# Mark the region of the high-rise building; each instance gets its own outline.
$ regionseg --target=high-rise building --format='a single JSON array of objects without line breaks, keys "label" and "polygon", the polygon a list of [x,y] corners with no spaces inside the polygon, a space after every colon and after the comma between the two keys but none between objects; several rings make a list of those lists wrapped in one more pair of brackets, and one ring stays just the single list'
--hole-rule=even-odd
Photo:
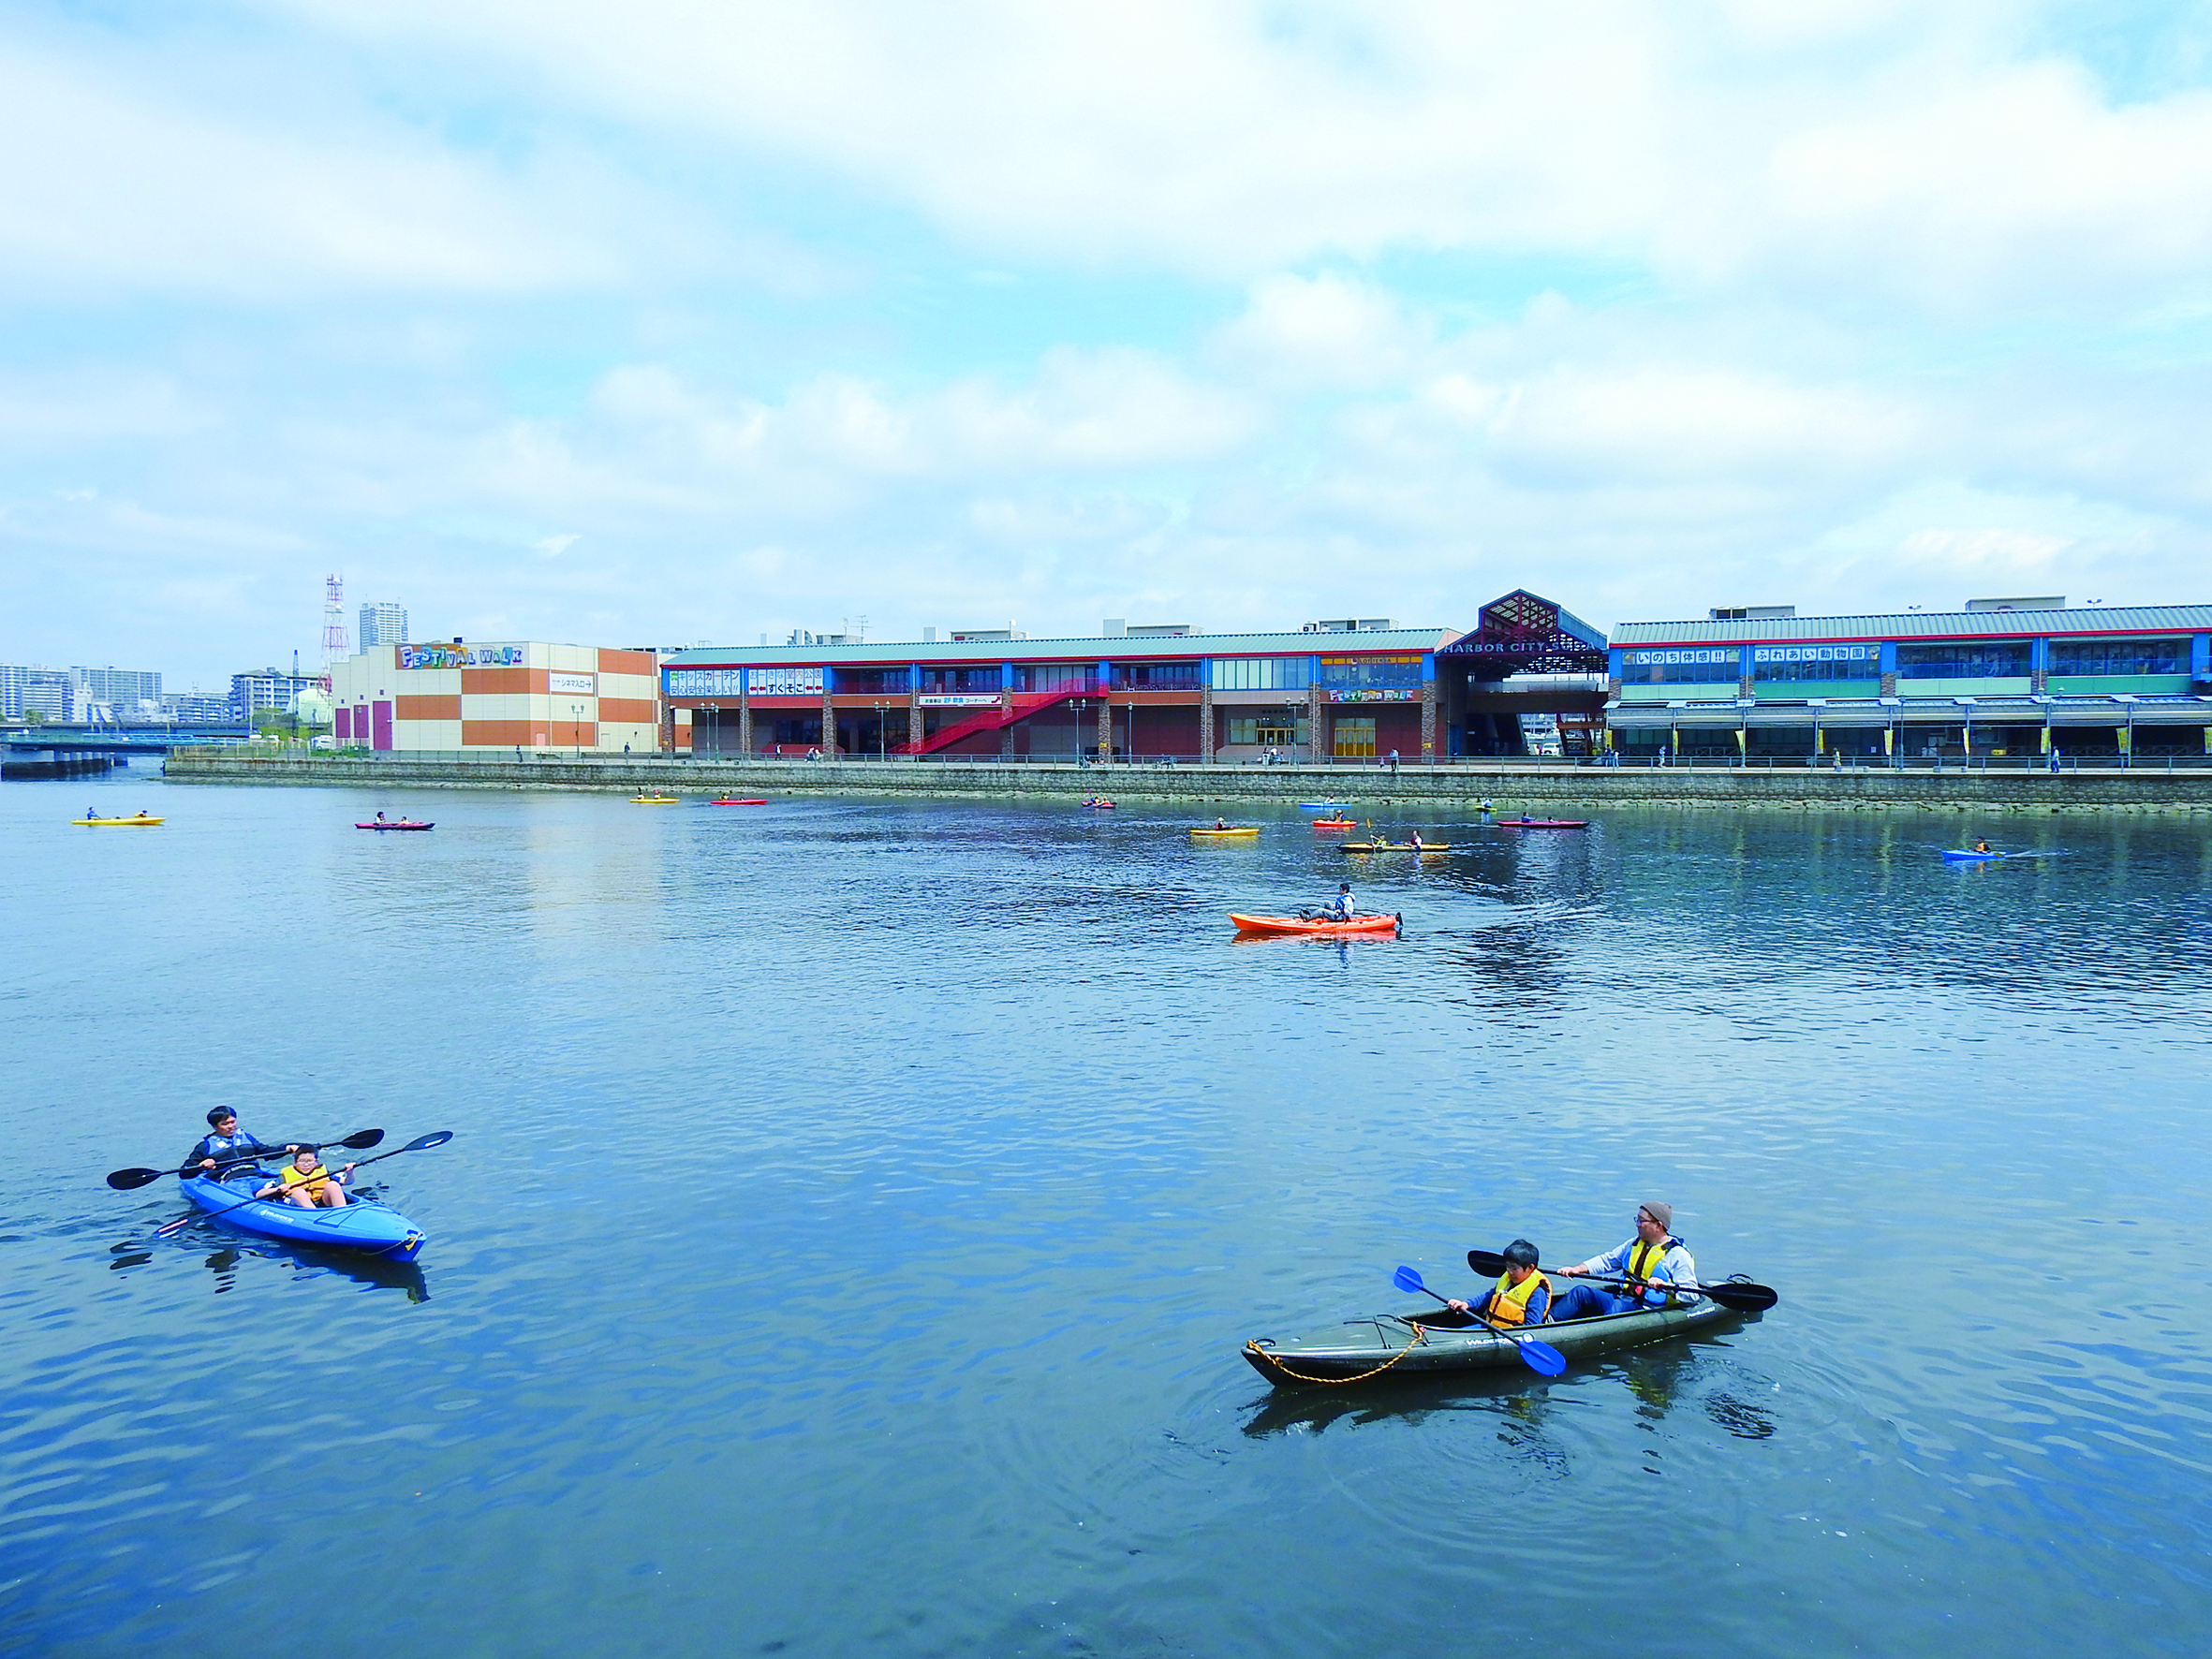
[{"label": "high-rise building", "polygon": [[0,665],[0,717],[21,721],[35,713],[42,720],[56,724],[66,724],[72,718],[75,685],[68,671],[35,666]]},{"label": "high-rise building", "polygon": [[230,697],[226,694],[191,691],[181,693],[166,693],[162,699],[163,718],[179,725],[193,726],[224,726],[233,723],[234,715]]},{"label": "high-rise building", "polygon": [[141,701],[158,705],[162,697],[161,672],[78,666],[67,670],[74,685],[96,702],[108,705],[120,719],[135,714]]},{"label": "high-rise building", "polygon": [[230,701],[231,717],[250,725],[258,712],[272,709],[291,712],[301,691],[318,687],[317,676],[290,673],[273,668],[232,675]]},{"label": "high-rise building", "polygon": [[359,649],[364,651],[379,645],[408,642],[408,615],[404,607],[391,601],[362,605],[360,610]]}]

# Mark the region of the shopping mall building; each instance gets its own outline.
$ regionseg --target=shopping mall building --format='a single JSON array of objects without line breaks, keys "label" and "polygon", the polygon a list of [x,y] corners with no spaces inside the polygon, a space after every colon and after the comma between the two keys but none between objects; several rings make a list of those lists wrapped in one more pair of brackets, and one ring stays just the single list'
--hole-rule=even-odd
[{"label": "shopping mall building", "polygon": [[1472,631],[1347,618],[1281,633],[1200,635],[1182,627],[1106,628],[1097,637],[1032,640],[1007,630],[895,644],[811,643],[675,652],[662,665],[667,745],[699,755],[1173,758],[1185,761],[1445,759],[1559,752],[1567,756],[1898,759],[2205,755],[2212,752],[2212,607],[2068,608],[2061,599],[1978,600],[1953,613],[1798,617],[1786,607],[1712,610],[1703,621],[1620,624],[1610,639],[1547,599],[1518,590],[1482,608]]},{"label": "shopping mall building", "polygon": [[378,644],[332,667],[335,741],[342,746],[376,750],[453,752],[508,750],[655,753],[660,740],[656,652],[534,642],[469,643],[458,639],[447,642]]}]

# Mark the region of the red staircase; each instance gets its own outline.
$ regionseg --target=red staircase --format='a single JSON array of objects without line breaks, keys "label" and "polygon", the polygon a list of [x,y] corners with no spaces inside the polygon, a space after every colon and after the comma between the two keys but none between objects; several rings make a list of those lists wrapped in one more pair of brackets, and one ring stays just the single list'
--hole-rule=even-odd
[{"label": "red staircase", "polygon": [[981,710],[973,716],[945,727],[921,742],[910,742],[894,746],[893,753],[917,756],[936,753],[979,732],[1002,729],[1031,714],[1069,699],[1099,695],[1095,686],[1086,683],[1042,693],[1015,693],[1010,706],[1002,705]]}]

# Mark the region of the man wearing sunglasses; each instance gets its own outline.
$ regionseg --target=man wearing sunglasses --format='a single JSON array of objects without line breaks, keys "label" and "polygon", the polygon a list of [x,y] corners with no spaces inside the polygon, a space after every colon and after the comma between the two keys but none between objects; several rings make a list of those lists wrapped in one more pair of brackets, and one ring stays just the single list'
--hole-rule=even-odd
[{"label": "man wearing sunglasses", "polygon": [[1671,1233],[1672,1209],[1666,1202],[1651,1201],[1638,1207],[1635,1236],[1611,1252],[1557,1270],[1564,1276],[1607,1275],[1624,1281],[1615,1290],[1590,1285],[1573,1285],[1554,1305],[1552,1315],[1555,1321],[1657,1309],[1678,1304],[1699,1286],[1694,1261],[1684,1243]]}]

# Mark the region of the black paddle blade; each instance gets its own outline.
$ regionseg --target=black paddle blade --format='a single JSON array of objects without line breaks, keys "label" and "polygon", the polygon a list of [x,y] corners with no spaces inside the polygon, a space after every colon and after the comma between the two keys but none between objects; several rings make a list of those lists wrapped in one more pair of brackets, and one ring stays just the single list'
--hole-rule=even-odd
[{"label": "black paddle blade", "polygon": [[118,1191],[136,1189],[161,1178],[172,1171],[139,1167],[113,1170],[106,1178],[107,1184]]},{"label": "black paddle blade", "polygon": [[380,1128],[373,1128],[360,1131],[333,1144],[352,1150],[366,1150],[376,1147],[384,1139],[385,1132]]},{"label": "black paddle blade", "polygon": [[455,1137],[452,1131],[437,1131],[417,1138],[400,1150],[406,1152],[427,1150],[445,1144]]},{"label": "black paddle blade", "polygon": [[1724,1282],[1702,1286],[1703,1294],[1721,1306],[1739,1311],[1764,1312],[1778,1304],[1778,1295],[1772,1288],[1754,1284],[1735,1282]]},{"label": "black paddle blade", "polygon": [[1470,1269],[1480,1276],[1493,1278],[1504,1273],[1509,1266],[1501,1254],[1478,1250],[1470,1250],[1467,1256]]}]

